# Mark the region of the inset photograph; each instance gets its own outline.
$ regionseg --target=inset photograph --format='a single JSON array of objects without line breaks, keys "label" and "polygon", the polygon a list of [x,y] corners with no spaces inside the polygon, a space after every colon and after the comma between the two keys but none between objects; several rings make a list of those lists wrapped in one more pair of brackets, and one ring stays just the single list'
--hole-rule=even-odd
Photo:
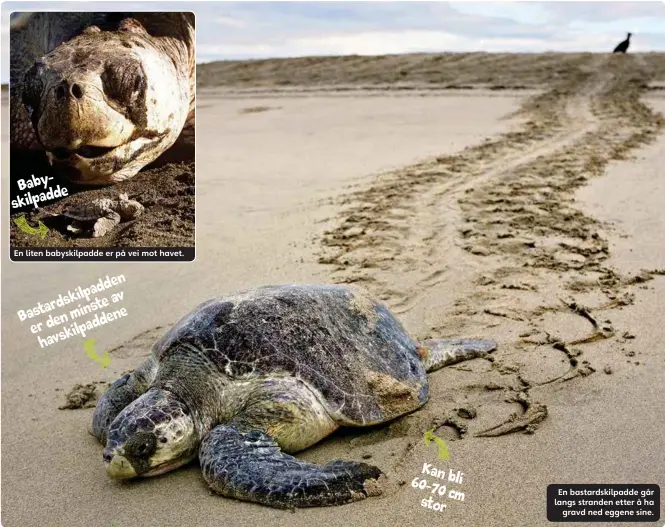
[{"label": "inset photograph", "polygon": [[196,98],[195,15],[188,12],[13,12],[10,19],[10,75],[9,94],[3,91],[3,103],[10,106],[10,258],[14,261],[129,261],[192,261],[195,257],[195,102]]}]

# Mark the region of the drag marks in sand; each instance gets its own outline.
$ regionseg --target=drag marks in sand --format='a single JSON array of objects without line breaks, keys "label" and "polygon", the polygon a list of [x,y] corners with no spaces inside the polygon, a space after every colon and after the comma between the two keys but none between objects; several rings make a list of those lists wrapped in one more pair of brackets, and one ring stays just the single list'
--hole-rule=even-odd
[{"label": "drag marks in sand", "polygon": [[[523,120],[518,129],[457,153],[377,176],[371,185],[341,197],[341,212],[321,238],[320,263],[328,265],[334,282],[361,284],[403,316],[422,321],[418,337],[469,335],[500,338],[499,351],[489,360],[457,365],[470,376],[438,391],[434,381],[433,403],[395,427],[411,437],[433,425],[454,430],[449,438],[498,435],[519,430],[530,432],[547,417],[547,403],[559,383],[589,375],[604,366],[594,358],[620,355],[631,334],[612,327],[611,310],[632,303],[631,285],[650,280],[654,273],[637,269],[635,276],[622,276],[605,264],[610,251],[603,225],[575,207],[574,192],[592,177],[602,175],[610,161],[626,159],[630,152],[652,141],[665,128],[665,119],[639,100],[651,79],[646,63],[638,57],[596,55],[592,61],[574,65],[543,93],[527,100],[515,116]],[[441,412],[463,402],[479,408],[477,421],[469,421]],[[505,420],[505,402],[516,410]],[[610,366],[603,367],[606,374],[613,373]]]}]

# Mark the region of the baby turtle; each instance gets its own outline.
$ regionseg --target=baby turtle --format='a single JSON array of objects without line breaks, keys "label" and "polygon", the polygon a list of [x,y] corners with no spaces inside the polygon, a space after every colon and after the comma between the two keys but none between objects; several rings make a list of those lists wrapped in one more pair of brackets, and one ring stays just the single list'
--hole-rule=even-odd
[{"label": "baby turtle", "polygon": [[137,218],[143,212],[144,208],[138,201],[129,199],[127,193],[121,193],[117,200],[106,198],[98,198],[88,203],[66,210],[63,214],[64,216],[75,220],[67,229],[75,233],[79,233],[85,229],[83,224],[93,222],[92,231],[92,237],[102,237],[122,221],[129,221]]},{"label": "baby turtle", "polygon": [[132,373],[122,376],[101,398],[93,416],[92,433],[106,446],[103,457],[109,477],[121,479],[162,474],[199,457],[204,479],[213,491],[221,495],[281,508],[339,505],[379,493],[376,481],[382,473],[378,468],[361,462],[336,460],[324,465],[305,462],[289,455],[312,446],[341,426],[363,427],[385,422],[420,408],[429,399],[427,372],[459,361],[483,356],[497,347],[492,340],[438,339],[416,342],[387,308],[360,290],[340,285],[281,285],[260,287],[203,303],[173,327],[153,345],[151,356]]}]

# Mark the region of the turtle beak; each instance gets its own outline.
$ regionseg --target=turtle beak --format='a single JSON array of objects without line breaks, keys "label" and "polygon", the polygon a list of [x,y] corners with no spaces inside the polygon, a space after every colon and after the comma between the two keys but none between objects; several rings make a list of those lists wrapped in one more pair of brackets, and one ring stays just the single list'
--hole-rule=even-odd
[{"label": "turtle beak", "polygon": [[129,461],[123,456],[115,454],[110,460],[105,463],[108,476],[112,479],[128,479],[137,476],[137,473]]}]

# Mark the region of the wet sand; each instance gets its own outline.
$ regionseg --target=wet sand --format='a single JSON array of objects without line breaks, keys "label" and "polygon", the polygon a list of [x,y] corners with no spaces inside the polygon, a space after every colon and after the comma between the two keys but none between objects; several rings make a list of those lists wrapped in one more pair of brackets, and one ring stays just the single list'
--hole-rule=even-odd
[{"label": "wet sand", "polygon": [[[7,239],[3,239],[2,396],[3,525],[258,525],[363,524],[546,525],[545,493],[548,483],[627,482],[661,484],[665,447],[662,414],[664,357],[660,350],[665,289],[663,240],[665,222],[658,196],[664,193],[660,168],[665,151],[662,97],[639,102],[646,91],[638,81],[644,76],[644,62],[617,62],[599,55],[589,69],[530,99],[501,91],[472,90],[473,94],[334,96],[309,92],[306,97],[209,93],[199,98],[197,181],[197,260],[187,264],[5,264]],[[374,463],[389,476],[382,496],[340,507],[284,512],[209,495],[196,464],[158,478],[122,485],[106,479],[99,446],[85,431],[93,410],[58,410],[73,384],[113,380],[145,358],[153,339],[206,298],[259,284],[288,282],[358,283],[389,304],[416,338],[462,335],[495,338],[500,344],[493,361],[477,359],[431,375],[431,399],[423,410],[377,429],[344,431],[299,455],[304,459],[323,463],[337,457]],[[104,370],[88,358],[77,339],[42,350],[15,312],[104,275],[123,273],[127,278],[124,303],[130,316],[93,332],[100,349],[110,350],[112,364]],[[426,464],[463,471],[465,499],[438,513],[420,506],[427,494],[410,486]],[[451,461],[437,463],[434,449],[423,444],[422,433],[433,426],[450,444]]]}]

